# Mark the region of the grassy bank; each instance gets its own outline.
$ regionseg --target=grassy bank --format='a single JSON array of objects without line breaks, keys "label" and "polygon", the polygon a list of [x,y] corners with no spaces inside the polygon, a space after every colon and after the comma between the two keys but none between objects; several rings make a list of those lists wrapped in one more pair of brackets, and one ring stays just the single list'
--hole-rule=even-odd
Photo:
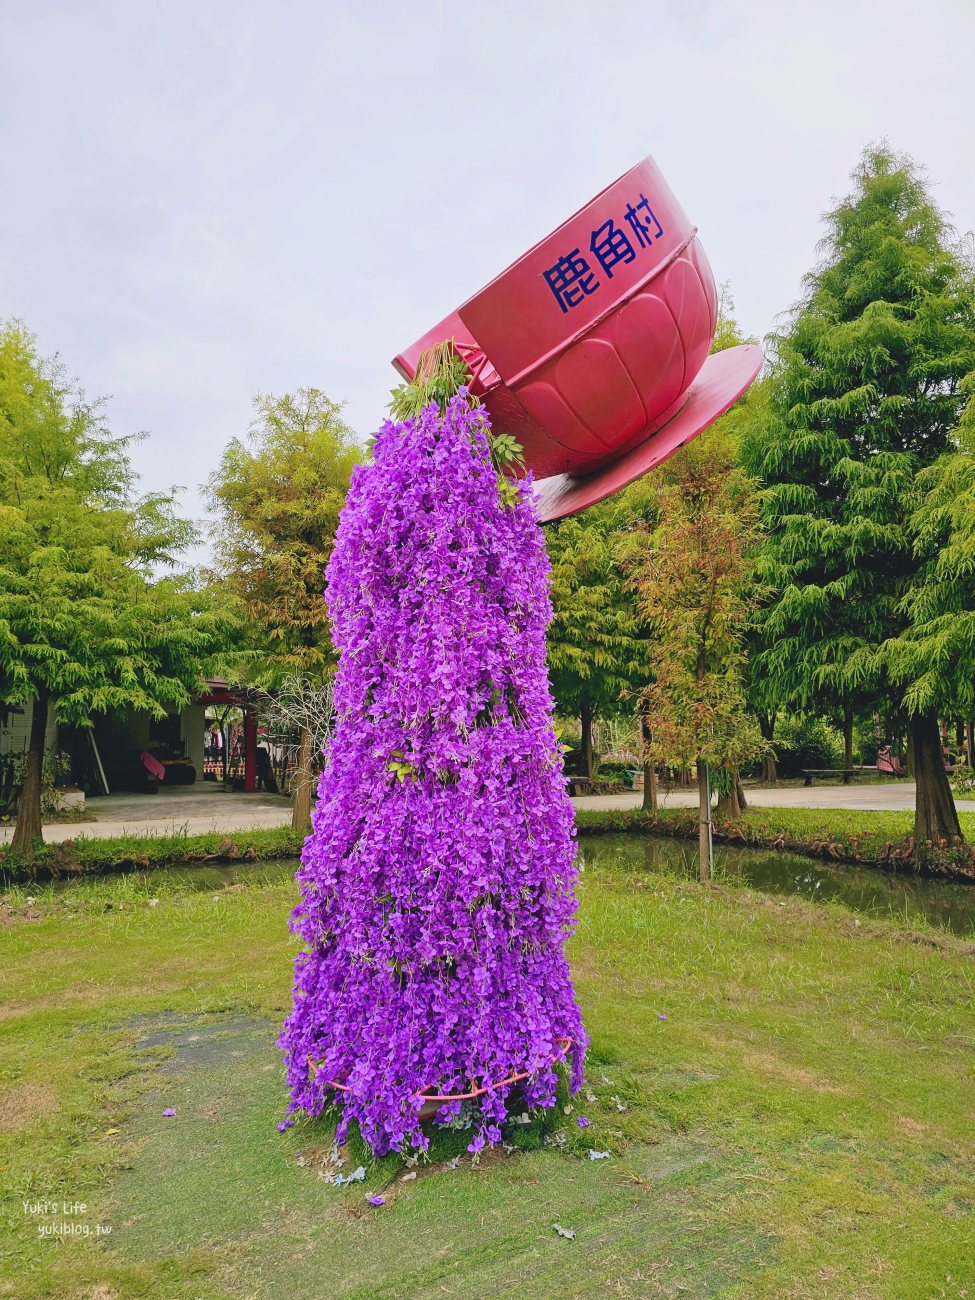
[{"label": "grassy bank", "polygon": [[[339,1190],[319,1177],[331,1137],[321,1120],[276,1131],[286,1099],[274,1038],[289,1001],[293,884],[236,885],[216,893],[190,892],[175,878],[150,892],[138,875],[79,881],[66,888],[14,889],[2,907],[4,960],[0,967],[0,1161],[3,1187],[0,1293],[21,1300],[220,1300],[227,1297],[473,1297],[488,1294],[734,1297],[740,1300],[963,1297],[975,1273],[972,1049],[975,1042],[974,946],[937,931],[872,922],[840,908],[765,897],[745,889],[695,886],[663,873],[648,882],[597,868],[581,880],[580,925],[569,954],[592,1045],[586,1092],[557,1122],[566,1140],[450,1166],[458,1135],[436,1140],[431,1162],[409,1172],[394,1160],[366,1166],[366,1181]],[[588,1149],[610,1151],[610,1159],[591,1161]],[[86,1208],[66,1216],[63,1201]]]},{"label": "grassy bank", "polygon": [[283,826],[233,832],[220,831],[193,835],[137,835],[101,839],[85,835],[69,842],[43,844],[30,861],[0,844],[0,873],[10,881],[144,871],[176,864],[278,859],[299,856],[304,834]]},{"label": "grassy bank", "polygon": [[[214,832],[202,835],[136,836],[112,839],[81,837],[67,844],[45,844],[30,862],[0,845],[0,877],[9,882],[65,876],[146,870],[175,864],[298,857],[304,837],[287,826],[238,832]],[[905,871],[917,870],[912,838],[913,814],[905,811],[750,808],[738,822],[714,822],[714,839],[723,842],[787,850],[823,858]],[[640,809],[578,810],[575,817],[579,835],[619,833],[657,834],[692,839],[697,837],[696,809],[688,808],[662,809],[655,819]],[[975,879],[975,812],[960,812],[958,816],[971,849],[927,853],[923,869],[957,879]]]}]

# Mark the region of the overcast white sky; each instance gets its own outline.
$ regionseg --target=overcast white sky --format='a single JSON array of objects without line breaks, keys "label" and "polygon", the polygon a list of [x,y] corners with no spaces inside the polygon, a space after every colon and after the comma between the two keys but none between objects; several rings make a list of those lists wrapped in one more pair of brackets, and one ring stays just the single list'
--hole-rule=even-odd
[{"label": "overcast white sky", "polygon": [[642,156],[652,152],[699,231],[718,280],[730,280],[742,325],[761,337],[796,297],[820,236],[819,213],[841,192],[865,142],[884,135],[928,166],[937,197],[963,232],[975,228],[975,0],[686,0],[362,0],[190,0],[0,0],[0,316],[22,316],[47,352],[58,351],[90,395],[109,394],[115,432],[150,431],[134,457],[146,488],[186,485],[188,511],[201,511],[197,492],[231,437],[246,430],[252,394],[312,384],[347,402],[347,419],[364,438],[377,425],[395,377],[388,360]]}]

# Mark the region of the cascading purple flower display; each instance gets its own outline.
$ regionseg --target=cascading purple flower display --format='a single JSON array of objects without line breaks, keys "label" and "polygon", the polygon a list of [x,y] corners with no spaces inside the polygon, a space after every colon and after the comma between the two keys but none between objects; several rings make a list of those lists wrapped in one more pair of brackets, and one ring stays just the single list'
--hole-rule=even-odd
[{"label": "cascading purple flower display", "polygon": [[[569,1048],[572,1090],[580,1087],[586,1041],[563,947],[574,926],[576,868],[572,809],[565,787],[545,663],[549,565],[527,480],[510,503],[501,500],[488,442],[488,418],[461,390],[443,411],[431,404],[415,421],[386,422],[375,439],[373,463],[356,468],[327,574],[326,594],[339,661],[335,685],[336,723],[298,878],[303,894],[290,923],[306,944],[296,961],[293,1010],[281,1034],[294,1110],[317,1114],[334,1099],[343,1107],[338,1141],[354,1118],[375,1153],[429,1145],[420,1125],[421,1095],[478,1093],[481,1120],[470,1149],[498,1141],[512,1087],[501,1082],[520,1074],[518,1109],[555,1104],[555,1061]],[[456,1118],[462,1103],[452,1100],[437,1113],[437,1123]]]}]

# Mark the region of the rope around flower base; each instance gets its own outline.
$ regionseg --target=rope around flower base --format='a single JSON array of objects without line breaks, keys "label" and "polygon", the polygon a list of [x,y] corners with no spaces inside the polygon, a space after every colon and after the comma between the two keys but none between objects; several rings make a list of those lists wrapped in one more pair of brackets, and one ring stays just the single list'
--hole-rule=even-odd
[{"label": "rope around flower base", "polygon": [[[536,1070],[515,1073],[500,1081],[463,1094],[416,1094],[416,1099],[422,1102],[445,1102],[469,1100],[529,1077],[543,1067],[537,1067]],[[560,1048],[550,1064],[563,1059],[574,1041],[570,1038],[560,1039]],[[352,1091],[351,1086],[330,1080],[326,1085],[332,1088],[344,1092]],[[320,1068],[317,1064],[309,1059],[309,1067],[313,1070]]]}]

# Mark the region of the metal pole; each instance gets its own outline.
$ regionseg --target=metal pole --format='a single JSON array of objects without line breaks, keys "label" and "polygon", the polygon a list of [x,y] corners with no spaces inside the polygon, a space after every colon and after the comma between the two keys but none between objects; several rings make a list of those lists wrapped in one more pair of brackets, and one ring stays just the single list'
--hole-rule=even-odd
[{"label": "metal pole", "polygon": [[705,761],[698,760],[699,813],[699,850],[700,882],[705,885],[713,877],[713,845],[711,817],[709,767]]}]

